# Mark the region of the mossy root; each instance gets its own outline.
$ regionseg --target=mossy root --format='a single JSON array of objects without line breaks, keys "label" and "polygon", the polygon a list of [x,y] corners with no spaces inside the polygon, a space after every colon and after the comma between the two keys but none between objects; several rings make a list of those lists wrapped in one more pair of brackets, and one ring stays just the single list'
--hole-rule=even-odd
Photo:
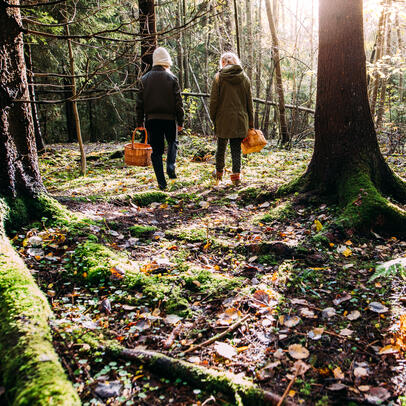
[{"label": "mossy root", "polygon": [[[191,386],[200,388],[208,392],[221,392],[231,399],[235,399],[237,405],[250,406],[266,406],[277,405],[281,397],[271,392],[265,391],[247,379],[238,376],[229,372],[223,372],[176,359],[154,351],[131,349],[113,346],[111,349],[105,348],[111,355],[136,362],[143,365],[149,370],[157,375],[171,379],[181,379],[189,383]],[[286,406],[294,406],[292,402],[285,400],[283,404]]]},{"label": "mossy root", "polygon": [[4,234],[2,225],[6,210],[6,206],[1,200],[0,205],[0,360],[0,370],[2,377],[2,382],[6,389],[5,396],[9,405],[18,406],[73,406],[80,405],[80,400],[72,385],[67,378],[54,350],[48,320],[51,315],[51,310],[44,296],[35,283],[29,271]]},{"label": "mossy root", "polygon": [[369,174],[365,171],[358,169],[350,172],[350,176],[343,178],[339,184],[338,195],[340,205],[344,208],[343,212],[338,221],[347,227],[351,227],[364,232],[372,230],[385,232],[395,234],[400,237],[406,237],[406,211],[392,203],[382,195],[373,183]]}]

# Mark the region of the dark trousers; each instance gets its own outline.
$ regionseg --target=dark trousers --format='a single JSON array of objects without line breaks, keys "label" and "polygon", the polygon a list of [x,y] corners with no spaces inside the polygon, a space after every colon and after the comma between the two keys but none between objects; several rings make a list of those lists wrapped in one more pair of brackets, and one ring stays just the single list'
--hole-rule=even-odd
[{"label": "dark trousers", "polygon": [[216,164],[216,170],[221,173],[224,169],[225,163],[225,158],[226,148],[229,140],[230,144],[232,163],[232,173],[240,173],[241,169],[241,146],[242,138],[233,138],[229,139],[225,138],[217,138]]},{"label": "dark trousers", "polygon": [[159,185],[162,186],[166,186],[166,181],[164,173],[162,157],[165,146],[165,138],[168,144],[166,167],[168,174],[175,172],[175,165],[177,150],[177,128],[175,120],[168,120],[152,119],[146,121],[146,128],[148,132],[148,139],[152,149],[151,159],[156,177]]}]

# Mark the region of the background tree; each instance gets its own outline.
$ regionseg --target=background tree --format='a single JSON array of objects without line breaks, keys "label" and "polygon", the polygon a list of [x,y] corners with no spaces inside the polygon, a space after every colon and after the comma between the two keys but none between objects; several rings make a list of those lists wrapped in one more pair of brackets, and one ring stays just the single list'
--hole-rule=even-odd
[{"label": "background tree", "polygon": [[366,76],[366,59],[364,49],[362,0],[320,0],[319,11],[319,46],[317,100],[315,122],[315,146],[313,156],[306,173],[298,180],[302,191],[312,191],[336,198],[345,209],[341,217],[353,226],[366,229],[376,227],[405,234],[406,226],[406,215],[405,211],[389,202],[384,196],[390,196],[402,203],[406,202],[406,184],[394,174],[385,161],[380,151],[368,102]]}]

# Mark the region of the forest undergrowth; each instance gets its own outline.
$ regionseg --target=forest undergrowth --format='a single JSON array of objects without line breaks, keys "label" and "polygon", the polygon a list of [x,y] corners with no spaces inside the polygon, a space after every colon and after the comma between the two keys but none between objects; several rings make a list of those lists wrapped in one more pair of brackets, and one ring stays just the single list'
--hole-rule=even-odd
[{"label": "forest undergrowth", "polygon": [[[228,371],[251,380],[260,387],[296,404],[314,405],[347,404],[406,404],[406,367],[404,356],[406,349],[406,243],[392,235],[381,235],[374,230],[362,237],[333,223],[341,210],[333,204],[301,200],[299,196],[277,197],[276,188],[304,172],[311,155],[311,144],[287,152],[271,147],[243,159],[243,181],[240,187],[233,187],[227,176],[218,186],[211,179],[215,141],[187,135],[181,137],[176,180],[170,182],[167,193],[158,192],[151,168],[125,167],[119,144],[93,144],[88,146],[89,170],[85,177],[79,177],[77,150],[68,146],[54,145],[41,158],[41,169],[48,192],[71,210],[93,220],[91,224],[71,228],[46,218],[21,230],[9,230],[13,243],[49,300],[55,316],[51,323],[55,347],[84,405],[233,405],[239,402],[227,393],[208,391],[204,385],[192,385],[185,377],[169,378],[107,350],[120,347],[152,350],[218,371]],[[406,176],[406,158],[392,155],[388,160],[399,175]]]}]

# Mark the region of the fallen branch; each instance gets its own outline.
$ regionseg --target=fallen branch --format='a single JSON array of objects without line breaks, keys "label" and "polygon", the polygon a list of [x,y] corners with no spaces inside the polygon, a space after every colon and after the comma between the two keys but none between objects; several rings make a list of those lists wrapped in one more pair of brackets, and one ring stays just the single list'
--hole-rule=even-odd
[{"label": "fallen branch", "polygon": [[239,320],[223,332],[216,335],[202,343],[195,346],[190,347],[190,348],[183,352],[183,354],[186,354],[208,345],[224,337],[228,334],[236,329],[245,321],[250,317],[250,315],[246,315],[245,317]]},{"label": "fallen branch", "polygon": [[[238,406],[276,406],[281,401],[281,397],[271,392],[265,391],[247,379],[226,371],[219,371],[173,358],[157,352],[144,350],[112,347],[109,352],[109,348],[103,348],[112,355],[128,360],[134,361],[145,366],[145,368],[158,375],[171,379],[181,379],[187,382],[194,387],[202,389],[208,392],[221,392],[230,398],[234,398]],[[285,401],[283,405],[290,406],[296,405],[289,401]]]}]

